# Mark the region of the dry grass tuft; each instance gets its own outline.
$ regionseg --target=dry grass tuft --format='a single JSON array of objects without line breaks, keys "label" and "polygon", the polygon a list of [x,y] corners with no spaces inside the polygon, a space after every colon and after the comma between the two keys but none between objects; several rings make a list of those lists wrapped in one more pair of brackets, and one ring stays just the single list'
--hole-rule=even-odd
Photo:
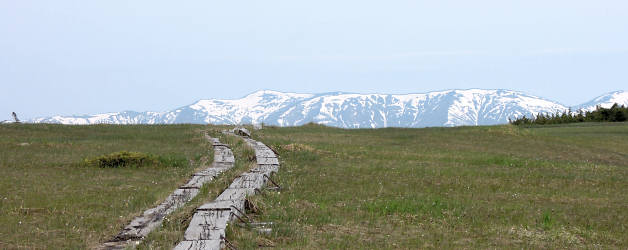
[{"label": "dry grass tuft", "polygon": [[308,151],[312,152],[316,150],[312,147],[308,145],[295,143],[290,143],[292,144],[282,145],[281,144],[281,149],[291,152],[295,152]]}]

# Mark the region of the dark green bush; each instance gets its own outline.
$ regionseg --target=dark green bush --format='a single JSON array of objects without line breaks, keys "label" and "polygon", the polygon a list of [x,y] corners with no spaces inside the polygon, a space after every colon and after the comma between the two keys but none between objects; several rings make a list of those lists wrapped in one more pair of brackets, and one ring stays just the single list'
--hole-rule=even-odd
[{"label": "dark green bush", "polygon": [[85,165],[91,166],[95,166],[103,168],[137,167],[154,166],[177,167],[183,167],[187,166],[187,159],[182,156],[172,154],[168,155],[156,156],[155,155],[138,152],[121,151],[103,155],[93,158],[88,158],[84,160]]},{"label": "dark green bush", "polygon": [[155,165],[157,161],[154,156],[148,154],[137,152],[133,152],[122,151],[109,154],[103,155],[90,159],[86,159],[85,162],[88,165],[92,166],[96,166],[104,168],[133,167],[142,167],[148,165]]}]

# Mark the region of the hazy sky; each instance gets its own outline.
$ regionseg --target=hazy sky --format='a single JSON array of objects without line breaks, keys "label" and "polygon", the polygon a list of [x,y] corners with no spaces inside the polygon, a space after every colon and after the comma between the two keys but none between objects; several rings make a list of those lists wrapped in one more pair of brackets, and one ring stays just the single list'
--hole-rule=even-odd
[{"label": "hazy sky", "polygon": [[260,89],[313,93],[339,91],[366,93],[416,93],[455,88],[501,88],[518,90],[571,105],[582,103],[606,92],[628,88],[628,0],[550,0],[372,1],[360,0],[274,1],[146,1],[134,0],[64,1],[0,0],[0,120],[9,119],[9,112],[16,111],[23,119],[56,114],[85,114],[125,110],[162,111],[186,105],[199,99],[220,98],[238,98]]}]

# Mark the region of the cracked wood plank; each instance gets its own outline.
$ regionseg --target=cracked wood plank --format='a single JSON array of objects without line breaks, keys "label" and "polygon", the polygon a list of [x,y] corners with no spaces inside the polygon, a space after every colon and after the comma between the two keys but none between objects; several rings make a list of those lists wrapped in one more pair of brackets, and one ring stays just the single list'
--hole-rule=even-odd
[{"label": "cracked wood plank", "polygon": [[278,171],[279,167],[279,165],[267,164],[259,164],[259,165],[251,170],[251,172],[258,172],[263,173],[267,175],[270,175],[271,173],[275,173]]},{"label": "cracked wood plank", "polygon": [[194,214],[190,223],[191,226],[187,229],[184,235],[184,239],[187,241],[196,240],[219,240],[225,236],[225,231],[228,221],[231,216],[231,207],[225,208],[216,208],[209,210],[202,210],[198,211]]},{"label": "cracked wood plank", "polygon": [[269,165],[267,164],[275,165],[279,165],[279,162],[277,158],[257,158],[257,163],[263,165]]}]

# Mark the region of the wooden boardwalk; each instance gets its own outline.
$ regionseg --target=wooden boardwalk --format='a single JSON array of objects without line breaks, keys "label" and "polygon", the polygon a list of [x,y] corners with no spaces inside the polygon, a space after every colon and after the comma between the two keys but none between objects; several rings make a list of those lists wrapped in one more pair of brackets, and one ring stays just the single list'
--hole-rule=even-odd
[{"label": "wooden boardwalk", "polygon": [[242,138],[255,150],[257,162],[257,166],[249,171],[235,178],[228,188],[221,193],[213,202],[207,203],[199,207],[193,217],[185,233],[184,238],[174,249],[179,250],[184,250],[193,249],[197,250],[206,249],[220,249],[225,247],[225,232],[228,222],[244,217],[246,197],[254,194],[264,188],[270,176],[278,171],[279,167],[279,162],[275,153],[268,147],[262,143],[245,136]]},{"label": "wooden boardwalk", "polygon": [[230,148],[226,144],[222,144],[217,138],[212,138],[206,135],[207,139],[212,142],[214,153],[214,160],[211,166],[194,174],[188,182],[173,192],[160,204],[157,207],[146,210],[142,215],[135,218],[118,234],[112,240],[101,245],[101,249],[124,249],[128,247],[133,247],[141,242],[149,233],[162,224],[164,217],[194,198],[198,193],[203,184],[213,180],[217,176],[221,173],[233,167],[235,162],[234,156]]}]

